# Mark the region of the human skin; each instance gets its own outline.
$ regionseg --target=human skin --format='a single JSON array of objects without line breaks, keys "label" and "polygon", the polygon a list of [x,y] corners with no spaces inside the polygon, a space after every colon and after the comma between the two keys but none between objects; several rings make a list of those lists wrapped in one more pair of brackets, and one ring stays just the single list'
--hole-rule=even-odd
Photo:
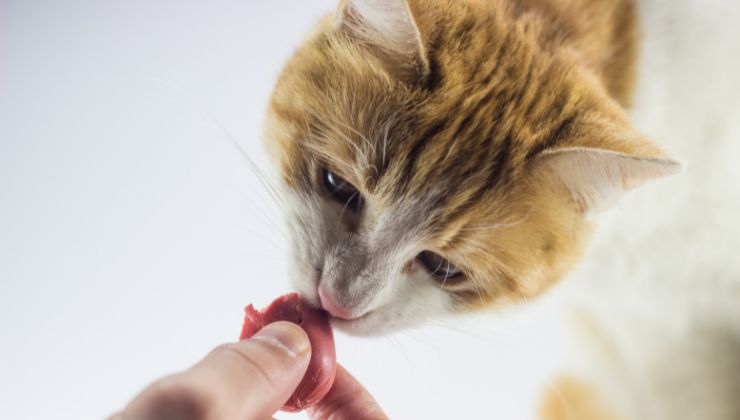
[{"label": "human skin", "polygon": [[[120,412],[112,416],[109,420],[212,420],[233,418],[263,420],[271,417],[285,402],[295,389],[305,374],[311,354],[310,344],[304,331],[297,325],[286,322],[276,322],[265,327],[250,339],[217,347],[191,368],[156,381],[141,392]],[[365,388],[342,367],[338,366],[334,385],[325,398],[307,411],[312,419],[361,419],[374,420],[387,418],[375,401]]]}]

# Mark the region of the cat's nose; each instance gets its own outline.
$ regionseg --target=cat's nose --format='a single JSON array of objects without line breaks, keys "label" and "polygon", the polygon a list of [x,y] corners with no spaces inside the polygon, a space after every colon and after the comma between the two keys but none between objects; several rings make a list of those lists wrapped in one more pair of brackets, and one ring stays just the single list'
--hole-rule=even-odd
[{"label": "cat's nose", "polygon": [[356,318],[351,311],[343,307],[339,304],[332,298],[330,294],[325,291],[323,287],[318,287],[318,293],[321,305],[328,313],[337,318],[348,320]]}]

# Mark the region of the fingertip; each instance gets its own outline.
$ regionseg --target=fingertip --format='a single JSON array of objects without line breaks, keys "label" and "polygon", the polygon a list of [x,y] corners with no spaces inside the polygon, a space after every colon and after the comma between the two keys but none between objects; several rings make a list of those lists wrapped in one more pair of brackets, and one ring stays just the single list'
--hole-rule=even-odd
[{"label": "fingertip", "polygon": [[124,411],[115,415],[128,419],[187,420],[214,418],[267,418],[282,406],[303,377],[311,355],[311,348],[307,335],[300,326],[286,322],[276,322],[265,327],[250,339],[218,346],[192,368],[158,381],[148,387],[128,405]]},{"label": "fingertip", "polygon": [[274,346],[286,352],[293,357],[298,357],[307,358],[310,354],[310,343],[306,333],[299,325],[289,322],[283,321],[279,321],[267,325],[255,334],[251,339],[261,341]]}]

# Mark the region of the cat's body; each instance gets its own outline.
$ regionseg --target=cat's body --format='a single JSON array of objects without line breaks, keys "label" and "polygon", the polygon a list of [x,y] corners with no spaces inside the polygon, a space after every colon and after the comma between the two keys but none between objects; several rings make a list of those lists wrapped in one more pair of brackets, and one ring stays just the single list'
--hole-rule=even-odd
[{"label": "cat's body", "polygon": [[[277,86],[268,118],[268,143],[284,180],[294,236],[295,284],[307,299],[331,312],[337,326],[355,334],[374,334],[412,325],[443,313],[502,307],[543,294],[564,277],[572,277],[554,291],[573,334],[563,339],[575,346],[554,379],[561,389],[545,391],[542,416],[549,419],[645,419],[737,418],[739,409],[727,395],[737,391],[738,380],[720,373],[740,364],[735,354],[740,328],[740,263],[731,260],[740,240],[737,173],[731,156],[737,156],[729,126],[720,126],[739,108],[737,102],[710,108],[719,95],[733,102],[732,94],[712,89],[679,59],[672,58],[682,40],[670,23],[691,15],[678,13],[672,20],[659,15],[660,7],[628,1],[544,0],[515,1],[349,0],[321,24],[288,64]],[[682,176],[641,189],[616,210],[612,210],[583,261],[577,265],[599,212],[611,208],[625,191],[652,179],[675,173],[677,166],[657,145],[632,128],[624,108],[633,103],[636,126],[690,165]],[[721,50],[698,49],[705,71],[721,65]],[[722,67],[727,91],[738,88],[738,80]],[[683,105],[690,94],[698,109]],[[698,1],[684,4],[700,9]]]},{"label": "cat's body", "polygon": [[567,368],[592,386],[597,385],[613,411],[626,419],[740,419],[740,270],[740,169],[736,162],[740,152],[740,43],[740,29],[733,24],[740,16],[740,6],[732,2],[679,1],[669,3],[649,0],[638,3],[641,31],[641,48],[632,118],[636,126],[650,137],[661,140],[671,153],[685,160],[687,167],[683,174],[632,192],[618,208],[603,216],[588,253],[563,286],[564,305],[574,316],[566,320],[576,339],[570,347],[573,359]]}]

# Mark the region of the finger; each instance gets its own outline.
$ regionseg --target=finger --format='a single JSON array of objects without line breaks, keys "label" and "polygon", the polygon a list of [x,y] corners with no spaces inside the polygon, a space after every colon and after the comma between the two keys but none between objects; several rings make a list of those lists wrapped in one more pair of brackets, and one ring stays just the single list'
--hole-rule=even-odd
[{"label": "finger", "polygon": [[304,375],[310,358],[310,346],[305,332],[297,325],[285,322],[269,324],[249,340],[219,346],[193,367],[186,371],[161,380],[146,389],[128,405],[120,418],[141,420],[158,419],[198,420],[223,419],[264,419],[269,417],[286,402]]},{"label": "finger", "polygon": [[346,370],[342,366],[337,365],[336,377],[333,385],[328,394],[315,406],[308,409],[310,417],[315,420],[322,420],[326,419],[339,420],[349,419],[360,420],[384,420],[388,419],[380,407],[375,400],[365,388]]}]

